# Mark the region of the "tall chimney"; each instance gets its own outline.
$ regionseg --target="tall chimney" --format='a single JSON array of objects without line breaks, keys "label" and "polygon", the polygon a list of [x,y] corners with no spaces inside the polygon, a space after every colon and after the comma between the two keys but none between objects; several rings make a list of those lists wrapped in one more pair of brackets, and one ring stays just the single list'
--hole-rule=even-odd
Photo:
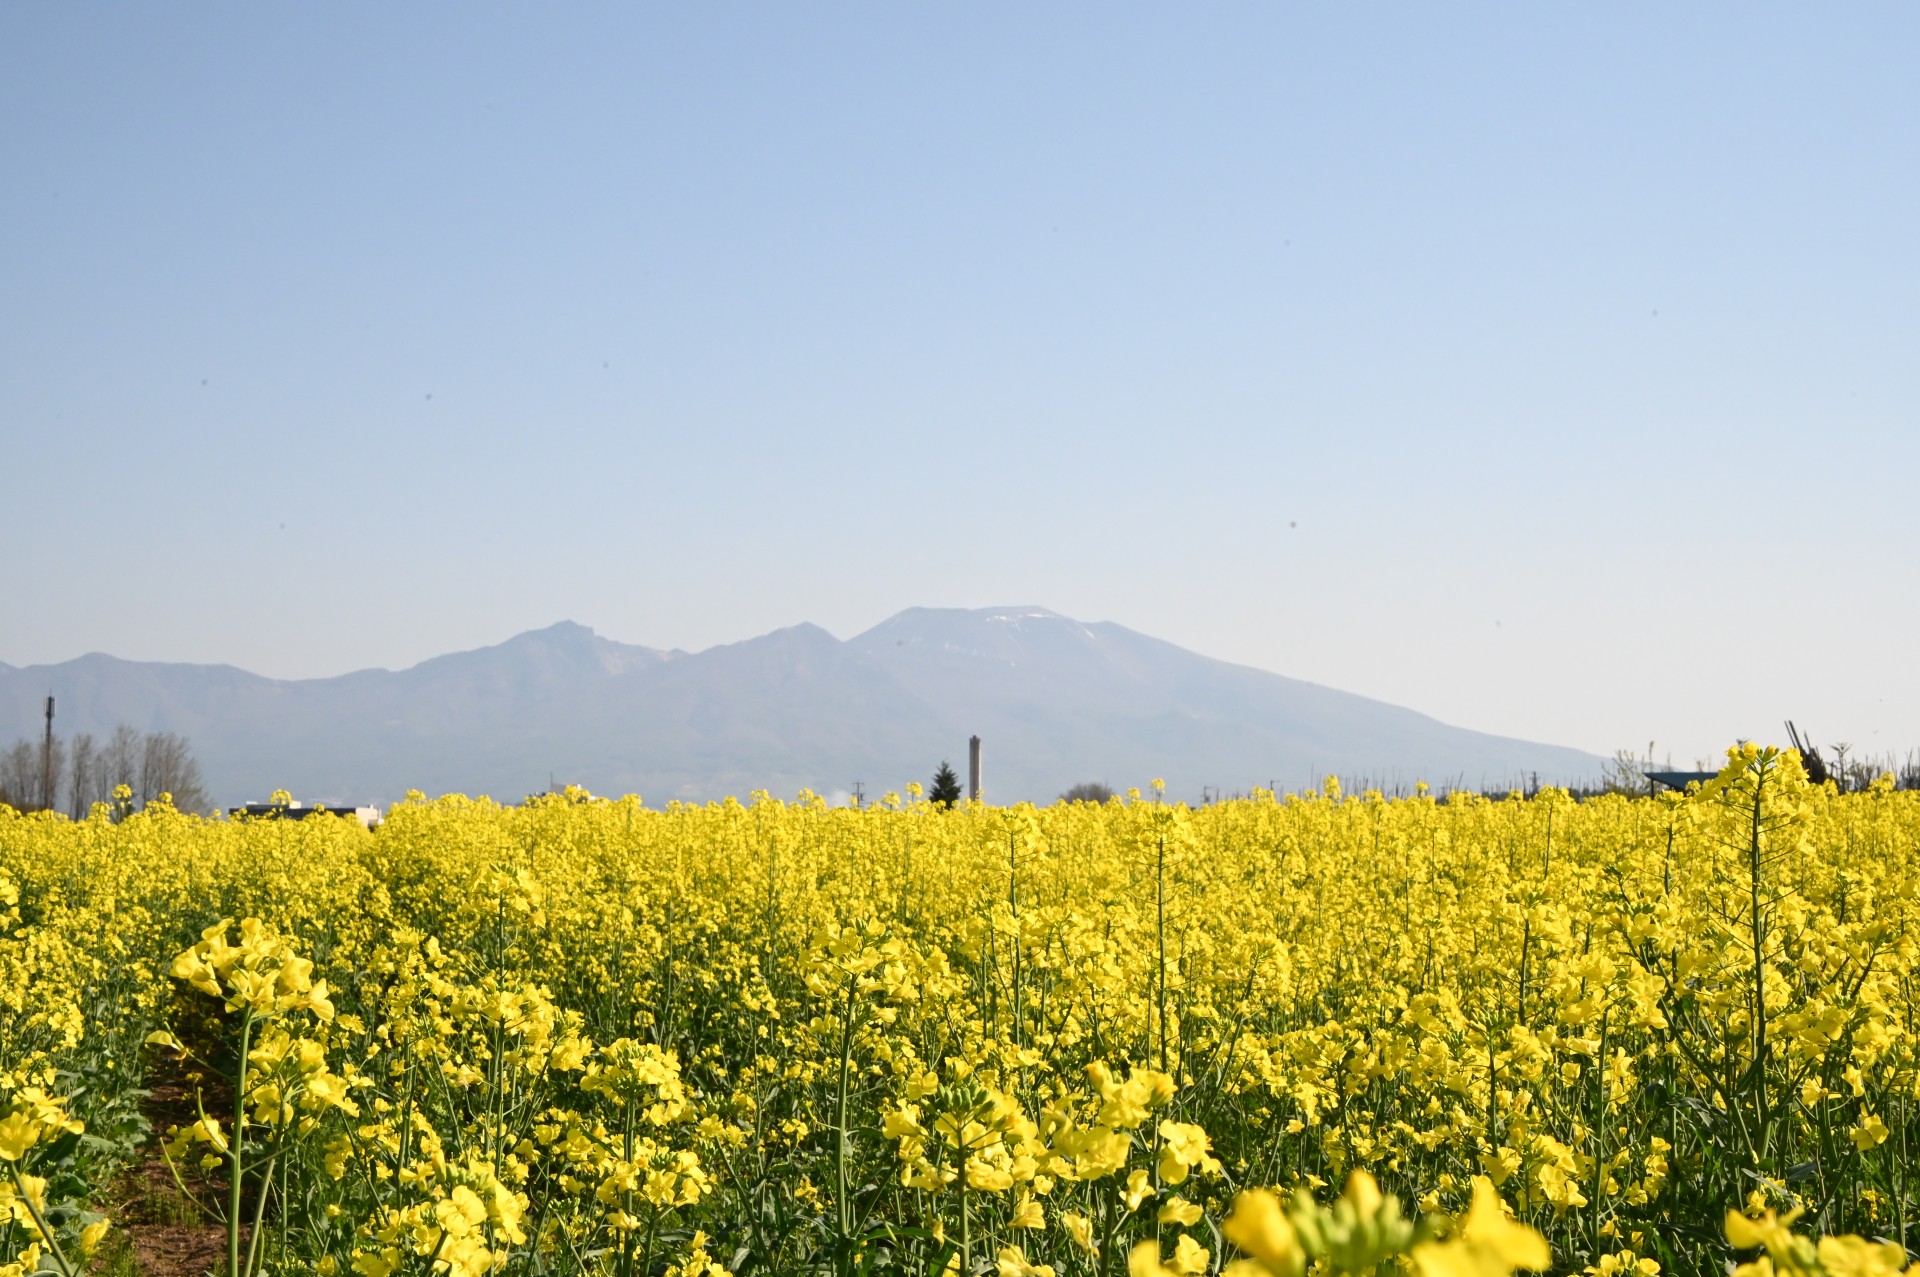
[{"label": "tall chimney", "polygon": [[53,724],[55,709],[55,698],[51,694],[46,698],[45,713],[46,726],[42,752],[42,784],[41,809],[49,811],[53,810],[55,797],[55,780],[53,758]]},{"label": "tall chimney", "polygon": [[980,800],[982,792],[982,755],[981,738],[977,735],[970,737],[969,748],[969,798],[976,801]]}]

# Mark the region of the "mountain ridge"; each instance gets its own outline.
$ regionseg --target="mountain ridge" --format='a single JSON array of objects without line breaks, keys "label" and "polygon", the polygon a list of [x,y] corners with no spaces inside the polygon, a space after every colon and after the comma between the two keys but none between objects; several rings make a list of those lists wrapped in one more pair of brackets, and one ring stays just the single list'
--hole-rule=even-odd
[{"label": "mountain ridge", "polygon": [[809,621],[691,653],[617,642],[571,619],[395,670],[367,669],[312,679],[273,679],[229,665],[131,661],[96,652],[59,664],[0,668],[0,722],[36,725],[47,692],[56,695],[61,735],[110,732],[117,722],[187,735],[223,807],[284,787],[306,801],[389,802],[409,790],[490,794],[507,802],[546,787],[548,775],[604,793],[638,792],[651,801],[712,799],[754,791],[844,793],[860,780],[870,794],[925,780],[943,758],[962,765],[969,735],[985,740],[985,795],[994,801],[1047,800],[1076,782],[1101,779],[1120,788],[1164,776],[1175,795],[1197,799],[1203,787],[1301,789],[1329,773],[1409,788],[1416,779],[1482,787],[1592,779],[1605,761],[1577,750],[1474,732],[1386,702],[1199,654],[1108,621],[1084,623],[1036,605],[974,609],[910,607],[843,641]]}]

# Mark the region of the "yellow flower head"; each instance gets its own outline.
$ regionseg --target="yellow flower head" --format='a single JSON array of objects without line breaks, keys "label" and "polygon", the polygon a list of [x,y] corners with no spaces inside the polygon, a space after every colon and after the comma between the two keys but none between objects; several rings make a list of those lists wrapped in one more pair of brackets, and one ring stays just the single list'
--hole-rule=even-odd
[{"label": "yellow flower head", "polygon": [[1468,1213],[1460,1220],[1456,1234],[1442,1242],[1421,1243],[1412,1250],[1415,1263],[1424,1277],[1508,1277],[1515,1269],[1544,1270],[1551,1261],[1551,1252],[1544,1238],[1536,1230],[1511,1220],[1490,1180],[1478,1175],[1472,1181],[1473,1197]]},{"label": "yellow flower head", "polygon": [[1306,1257],[1295,1230],[1276,1195],[1264,1189],[1250,1189],[1239,1194],[1222,1229],[1224,1237],[1273,1277],[1298,1277],[1305,1269]]}]

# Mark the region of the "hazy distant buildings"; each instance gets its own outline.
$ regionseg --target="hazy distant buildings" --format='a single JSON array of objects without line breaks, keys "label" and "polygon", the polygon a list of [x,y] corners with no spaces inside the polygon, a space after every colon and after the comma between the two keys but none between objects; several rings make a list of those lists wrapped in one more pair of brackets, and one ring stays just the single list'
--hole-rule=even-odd
[{"label": "hazy distant buildings", "polygon": [[365,827],[371,829],[380,822],[382,813],[378,807],[369,806],[305,805],[298,802],[280,803],[262,802],[246,804],[230,809],[230,815],[236,817],[245,816],[258,818],[301,819],[318,814],[353,817]]}]

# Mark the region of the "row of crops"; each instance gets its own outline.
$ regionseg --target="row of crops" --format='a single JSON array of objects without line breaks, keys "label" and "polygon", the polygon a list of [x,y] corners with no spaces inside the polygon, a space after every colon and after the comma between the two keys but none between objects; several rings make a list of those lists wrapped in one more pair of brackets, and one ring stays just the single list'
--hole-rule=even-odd
[{"label": "row of crops", "polygon": [[[1106,803],[943,810],[910,797],[855,811],[812,799],[651,808],[574,793],[510,807],[456,797],[405,802],[373,833],[348,820],[204,820],[158,806],[79,821],[0,810],[0,1274],[83,1271],[114,1245],[116,1178],[133,1160],[158,1158],[191,1216],[223,1232],[222,1271],[352,1273],[966,1274],[1006,1277],[1282,1277],[1319,1272],[1512,1273],[1902,1272],[1916,1232],[1916,986],[1920,796],[1883,785],[1853,796],[1809,785],[1794,754],[1747,747],[1703,793],[1657,799],[1513,798],[1261,794],[1196,810],[1137,797]],[[190,1115],[149,1134],[150,1091],[163,1083],[190,1097]]]}]

